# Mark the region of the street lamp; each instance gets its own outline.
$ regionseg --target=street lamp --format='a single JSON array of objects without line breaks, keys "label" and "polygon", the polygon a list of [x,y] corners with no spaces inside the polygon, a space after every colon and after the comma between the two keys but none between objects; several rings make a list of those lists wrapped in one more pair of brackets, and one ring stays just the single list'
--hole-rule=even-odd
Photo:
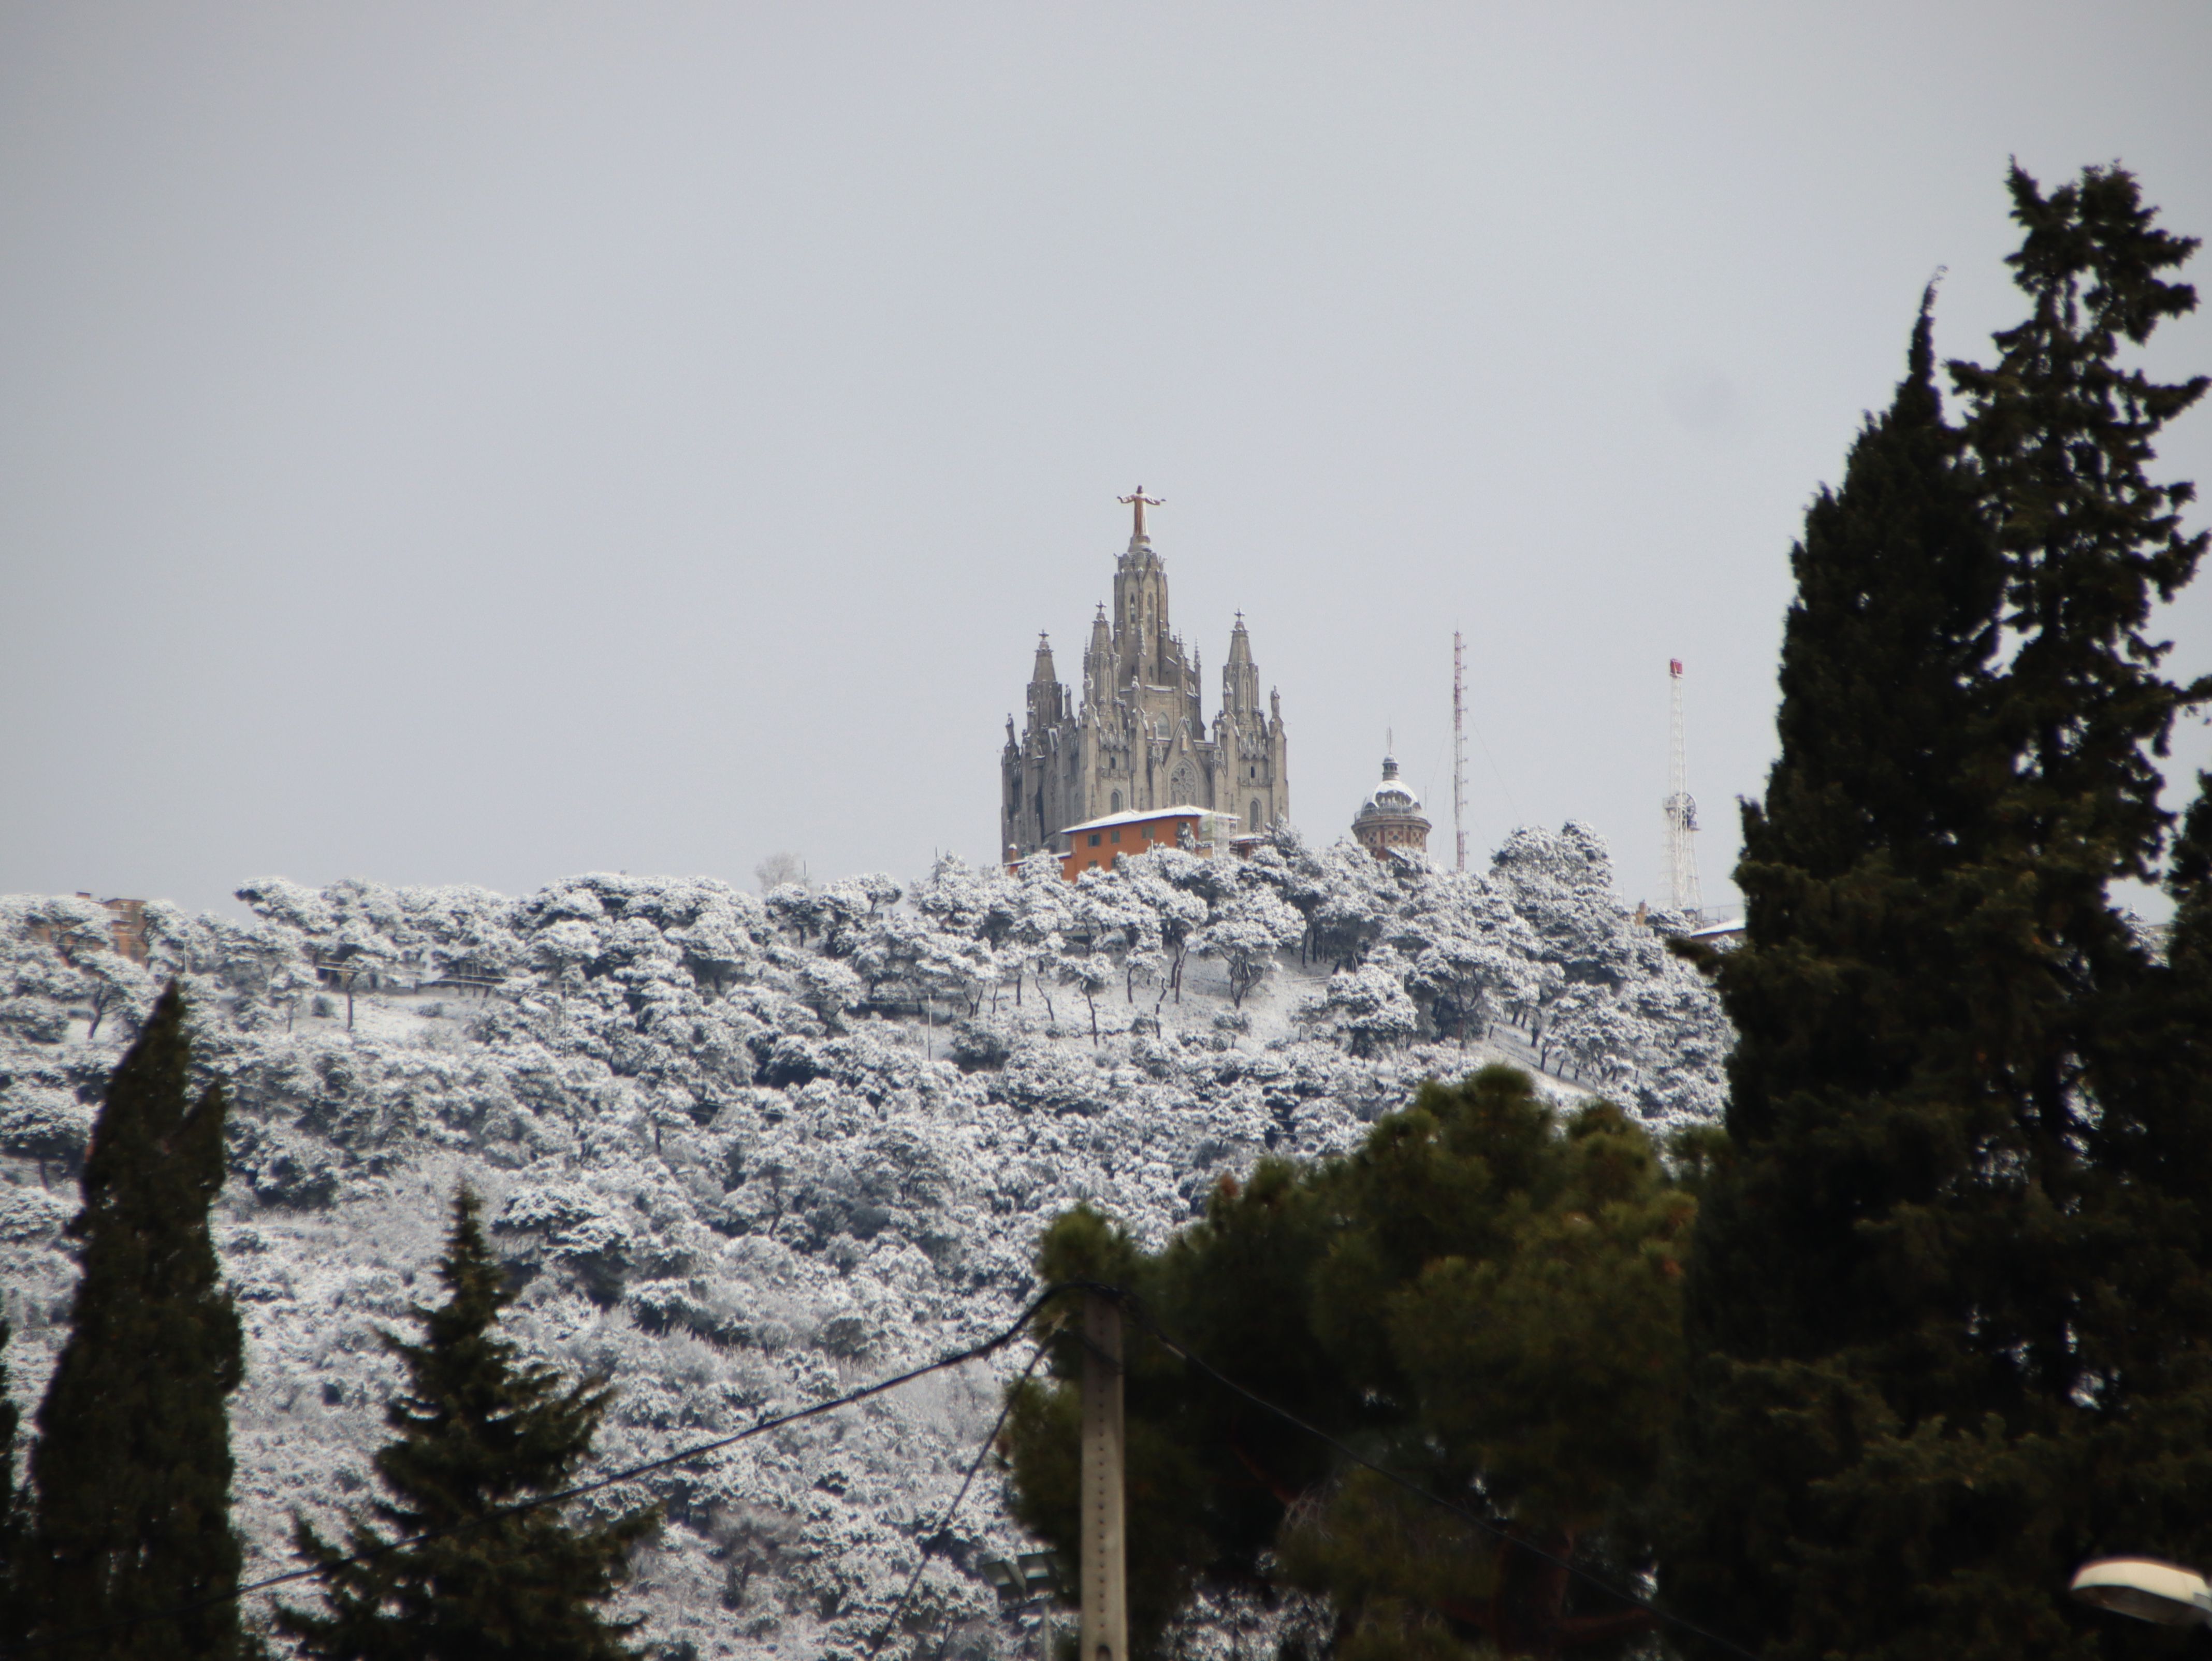
[{"label": "street lamp", "polygon": [[2082,1566],[2069,1587],[2075,1597],[2094,1606],[2160,1625],[2184,1626],[2197,1622],[2212,1624],[2212,1588],[2202,1575],[2179,1566],[2154,1559],[2132,1557],[2097,1560]]}]

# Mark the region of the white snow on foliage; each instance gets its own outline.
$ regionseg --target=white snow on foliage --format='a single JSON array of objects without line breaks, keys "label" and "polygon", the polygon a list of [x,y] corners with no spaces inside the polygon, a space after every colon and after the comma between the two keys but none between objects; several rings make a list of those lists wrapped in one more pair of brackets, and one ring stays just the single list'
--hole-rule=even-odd
[{"label": "white snow on foliage", "polygon": [[[507,1324],[531,1354],[611,1378],[620,1391],[594,1469],[634,1464],[967,1346],[1010,1323],[1035,1289],[1030,1256],[1041,1227],[1076,1201],[1092,1200],[1155,1244],[1200,1212],[1212,1185],[1268,1152],[1310,1157],[1343,1152],[1419,1084],[1502,1057],[1542,1068],[1562,1097],[1602,1091],[1662,1133],[1717,1113],[1728,1031],[1710,989],[1615,899],[1603,843],[1577,824],[1514,835],[1485,873],[1458,874],[1279,836],[1246,862],[1162,849],[1066,885],[1046,861],[1012,875],[945,861],[908,893],[881,876],[752,895],[714,880],[583,875],[517,900],[477,889],[248,884],[249,924],[149,903],[144,970],[108,948],[106,911],[76,898],[0,898],[0,1249],[13,1383],[27,1410],[44,1386],[72,1293],[76,1177],[103,1083],[163,983],[181,977],[194,1014],[197,1066],[230,1090],[230,1179],[216,1234],[248,1337],[247,1379],[234,1402],[237,1512],[253,1576],[290,1567],[289,1522],[367,1500],[396,1366],[381,1338],[438,1290],[432,1274],[457,1183],[477,1187],[521,1292]],[[1021,1348],[656,1474],[592,1503],[662,1502],[668,1519],[623,1602],[655,1657],[860,1656],[898,1595],[1026,1354]],[[1019,1651],[978,1564],[1024,1548],[991,1474],[940,1538],[887,1656],[988,1657]],[[1265,1615],[1207,1605],[1177,1636],[1185,1654],[1225,1654]]]}]

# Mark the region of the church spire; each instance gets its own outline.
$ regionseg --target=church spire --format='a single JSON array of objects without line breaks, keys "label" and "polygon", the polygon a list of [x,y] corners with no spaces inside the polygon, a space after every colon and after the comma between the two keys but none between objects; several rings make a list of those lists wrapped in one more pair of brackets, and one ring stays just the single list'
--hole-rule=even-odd
[{"label": "church spire", "polygon": [[1092,626],[1090,643],[1084,658],[1084,673],[1086,699],[1101,715],[1115,703],[1115,658],[1111,636],[1111,625],[1103,602],[1097,608]]},{"label": "church spire", "polygon": [[1224,706],[1210,733],[1204,716],[1200,654],[1172,627],[1168,572],[1149,537],[1148,511],[1164,502],[1141,488],[1115,499],[1131,510],[1128,546],[1115,563],[1111,600],[1095,614],[1070,684],[1060,683],[1049,637],[1040,634],[1036,642],[1026,726],[1002,753],[1001,840],[1017,855],[1055,846],[1059,827],[1111,811],[1195,802],[1239,819],[1255,833],[1288,812],[1285,747],[1278,705],[1264,705],[1250,638],[1239,615],[1221,672]]},{"label": "church spire", "polygon": [[1031,681],[1028,689],[1028,706],[1032,730],[1048,726],[1066,718],[1068,700],[1066,690],[1059,684],[1048,635],[1040,630]]},{"label": "church spire", "polygon": [[1256,666],[1252,658],[1249,635],[1241,611],[1237,611],[1222,677],[1222,699],[1224,711],[1243,726],[1248,727],[1257,715],[1259,702],[1259,682]]}]

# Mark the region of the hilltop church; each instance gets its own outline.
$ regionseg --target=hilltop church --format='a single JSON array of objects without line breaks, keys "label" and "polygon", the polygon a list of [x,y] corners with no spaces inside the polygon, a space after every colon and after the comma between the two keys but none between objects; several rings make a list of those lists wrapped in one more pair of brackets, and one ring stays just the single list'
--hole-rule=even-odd
[{"label": "hilltop church", "polygon": [[1271,689],[1265,710],[1261,706],[1259,675],[1240,611],[1222,673],[1222,703],[1209,731],[1202,714],[1200,659],[1170,629],[1167,576],[1146,530],[1146,508],[1162,504],[1139,489],[1124,502],[1133,508],[1133,533],[1115,566],[1112,617],[1101,605],[1084,657],[1080,707],[1057,678],[1048,638],[1041,633],[1027,697],[1027,722],[1018,736],[1009,715],[1002,760],[1001,843],[1009,859],[1061,849],[1060,830],[1108,815],[1188,806],[1236,816],[1247,832],[1256,832],[1288,816],[1286,745],[1277,691]]}]

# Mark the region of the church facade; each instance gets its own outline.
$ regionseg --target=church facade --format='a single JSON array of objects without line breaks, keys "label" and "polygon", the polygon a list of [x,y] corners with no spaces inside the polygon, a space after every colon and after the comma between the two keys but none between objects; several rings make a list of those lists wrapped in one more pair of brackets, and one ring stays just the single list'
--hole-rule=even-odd
[{"label": "church facade", "polygon": [[1020,733],[1009,715],[1002,760],[1001,845],[1009,859],[1062,849],[1065,828],[1109,815],[1189,806],[1234,817],[1245,833],[1262,830],[1289,813],[1285,737],[1278,692],[1271,689],[1262,707],[1258,672],[1241,612],[1234,626],[1223,672],[1221,703],[1210,727],[1203,718],[1200,657],[1170,629],[1168,575],[1146,533],[1145,508],[1160,504],[1139,489],[1132,498],[1134,530],[1115,569],[1112,613],[1100,606],[1083,657],[1079,702],[1058,678],[1048,637],[1040,635]]}]

